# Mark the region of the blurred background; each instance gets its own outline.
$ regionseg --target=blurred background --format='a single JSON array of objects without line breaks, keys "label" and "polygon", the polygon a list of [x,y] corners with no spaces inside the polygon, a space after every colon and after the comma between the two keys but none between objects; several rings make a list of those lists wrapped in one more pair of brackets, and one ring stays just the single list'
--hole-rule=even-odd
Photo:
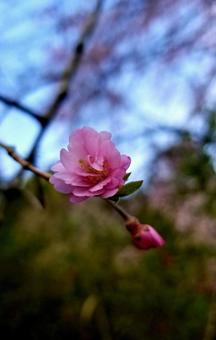
[{"label": "blurred background", "polygon": [[0,141],[14,147],[19,154],[47,171],[59,157],[59,149],[67,145],[69,133],[78,127],[90,126],[98,130],[109,130],[120,151],[131,156],[132,180],[144,179],[144,185],[137,195],[121,204],[144,222],[155,226],[167,241],[165,248],[144,253],[133,248],[119,218],[102,200],[94,199],[78,205],[70,205],[64,195],[56,193],[51,186],[24,172],[4,151],[0,149],[0,328],[7,338],[48,339],[157,340],[216,339],[216,159],[215,155],[216,135],[216,3],[212,0],[116,0],[82,1],[30,0],[1,0],[0,5]]}]

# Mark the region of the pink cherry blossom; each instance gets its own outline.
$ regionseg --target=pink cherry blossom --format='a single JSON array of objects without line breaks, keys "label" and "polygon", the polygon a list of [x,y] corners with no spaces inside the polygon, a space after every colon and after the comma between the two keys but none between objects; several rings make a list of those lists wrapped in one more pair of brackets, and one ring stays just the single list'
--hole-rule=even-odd
[{"label": "pink cherry blossom", "polygon": [[159,234],[152,226],[148,225],[140,225],[140,227],[138,231],[132,235],[133,244],[139,249],[148,250],[152,248],[162,247],[165,243],[164,239],[159,235]]},{"label": "pink cherry blossom", "polygon": [[121,155],[112,142],[110,133],[104,131],[98,132],[93,129],[85,126],[84,128],[78,129],[70,135],[67,149],[61,149],[60,154],[60,161],[55,164],[52,168],[54,174],[51,176],[50,181],[54,186],[57,191],[68,194],[72,203],[77,203],[94,196],[99,196],[104,198],[108,198],[116,194],[118,190],[124,183],[124,177],[131,161],[129,156]]}]

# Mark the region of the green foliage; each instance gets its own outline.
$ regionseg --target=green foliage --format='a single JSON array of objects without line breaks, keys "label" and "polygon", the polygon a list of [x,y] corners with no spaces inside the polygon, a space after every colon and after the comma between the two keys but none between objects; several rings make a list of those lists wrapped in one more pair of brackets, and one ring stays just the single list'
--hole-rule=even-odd
[{"label": "green foliage", "polygon": [[124,180],[127,181],[129,178],[131,174],[131,172],[130,172],[126,173],[126,175],[124,176]]},{"label": "green foliage", "polygon": [[[116,201],[121,198],[124,197],[128,196],[134,193],[142,186],[143,182],[143,180],[138,180],[140,181],[134,181],[127,183],[121,187],[120,188],[116,195],[110,198],[115,201]],[[129,173],[128,175],[130,175]]]},{"label": "green foliage", "polygon": [[196,244],[177,233],[170,222],[160,213],[151,209],[142,196],[136,198],[137,213],[142,221],[155,225],[167,240],[167,245],[162,249],[144,253],[136,249],[130,244],[129,237],[115,213],[103,202],[97,199],[78,205],[69,205],[66,198],[54,192],[48,185],[45,189],[46,209],[42,209],[32,199],[28,200],[25,195],[9,202],[5,198],[4,217],[0,232],[0,299],[1,303],[0,314],[1,331],[9,338],[21,337],[29,339],[120,339],[136,340],[201,339],[205,330],[211,294],[208,284],[207,265],[210,258],[214,255],[212,250]]}]

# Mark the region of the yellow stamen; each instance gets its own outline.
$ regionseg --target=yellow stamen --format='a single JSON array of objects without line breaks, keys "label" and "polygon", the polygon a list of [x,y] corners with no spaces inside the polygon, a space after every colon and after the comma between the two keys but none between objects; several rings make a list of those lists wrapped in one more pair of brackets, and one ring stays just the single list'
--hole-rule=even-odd
[{"label": "yellow stamen", "polygon": [[88,182],[91,182],[92,184],[96,184],[101,181],[105,179],[107,176],[109,172],[108,167],[108,162],[105,160],[103,163],[103,169],[101,170],[97,170],[95,169],[91,166],[89,164],[86,160],[81,160],[83,159],[79,160],[80,167],[88,173],[98,175],[94,177],[92,176],[87,176]]}]

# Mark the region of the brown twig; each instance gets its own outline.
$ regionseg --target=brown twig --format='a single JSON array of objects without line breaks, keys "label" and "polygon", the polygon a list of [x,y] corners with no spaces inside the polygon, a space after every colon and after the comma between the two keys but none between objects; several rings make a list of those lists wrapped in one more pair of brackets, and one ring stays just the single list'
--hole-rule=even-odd
[{"label": "brown twig", "polygon": [[114,208],[123,219],[127,222],[133,218],[133,216],[131,216],[131,215],[127,213],[128,212],[116,203],[115,202],[108,199],[106,199],[106,202]]},{"label": "brown twig", "polygon": [[68,95],[70,84],[73,79],[77,73],[79,68],[87,40],[90,38],[93,33],[97,23],[102,6],[103,0],[98,0],[95,8],[93,12],[88,19],[80,36],[74,48],[71,58],[68,63],[68,64],[62,74],[58,91],[52,103],[44,117],[46,121],[42,128],[33,145],[29,155],[28,160],[35,163],[35,158],[37,149],[48,127],[51,122],[55,117],[59,109]]},{"label": "brown twig", "polygon": [[46,118],[42,116],[41,116],[37,113],[28,107],[11,98],[8,97],[0,94],[0,101],[6,105],[12,107],[17,108],[17,109],[26,113],[30,116],[37,120],[42,126],[43,126],[46,120]]},{"label": "brown twig", "polygon": [[[43,171],[36,167],[28,161],[19,156],[14,150],[14,148],[9,146],[2,142],[0,142],[0,147],[1,147],[7,151],[8,155],[21,165],[23,169],[31,171],[31,172],[47,181],[49,181],[50,177],[51,177],[51,173],[50,173]],[[106,199],[106,202],[113,207],[124,220],[128,223],[131,221],[137,220],[134,217],[127,213],[127,211],[113,201]]]},{"label": "brown twig", "polygon": [[7,151],[8,155],[21,165],[23,169],[24,169],[28,170],[32,172],[36,175],[48,181],[51,175],[50,173],[42,171],[36,167],[26,160],[20,157],[14,150],[15,149],[11,147],[2,142],[0,142],[0,147],[4,148]]}]

